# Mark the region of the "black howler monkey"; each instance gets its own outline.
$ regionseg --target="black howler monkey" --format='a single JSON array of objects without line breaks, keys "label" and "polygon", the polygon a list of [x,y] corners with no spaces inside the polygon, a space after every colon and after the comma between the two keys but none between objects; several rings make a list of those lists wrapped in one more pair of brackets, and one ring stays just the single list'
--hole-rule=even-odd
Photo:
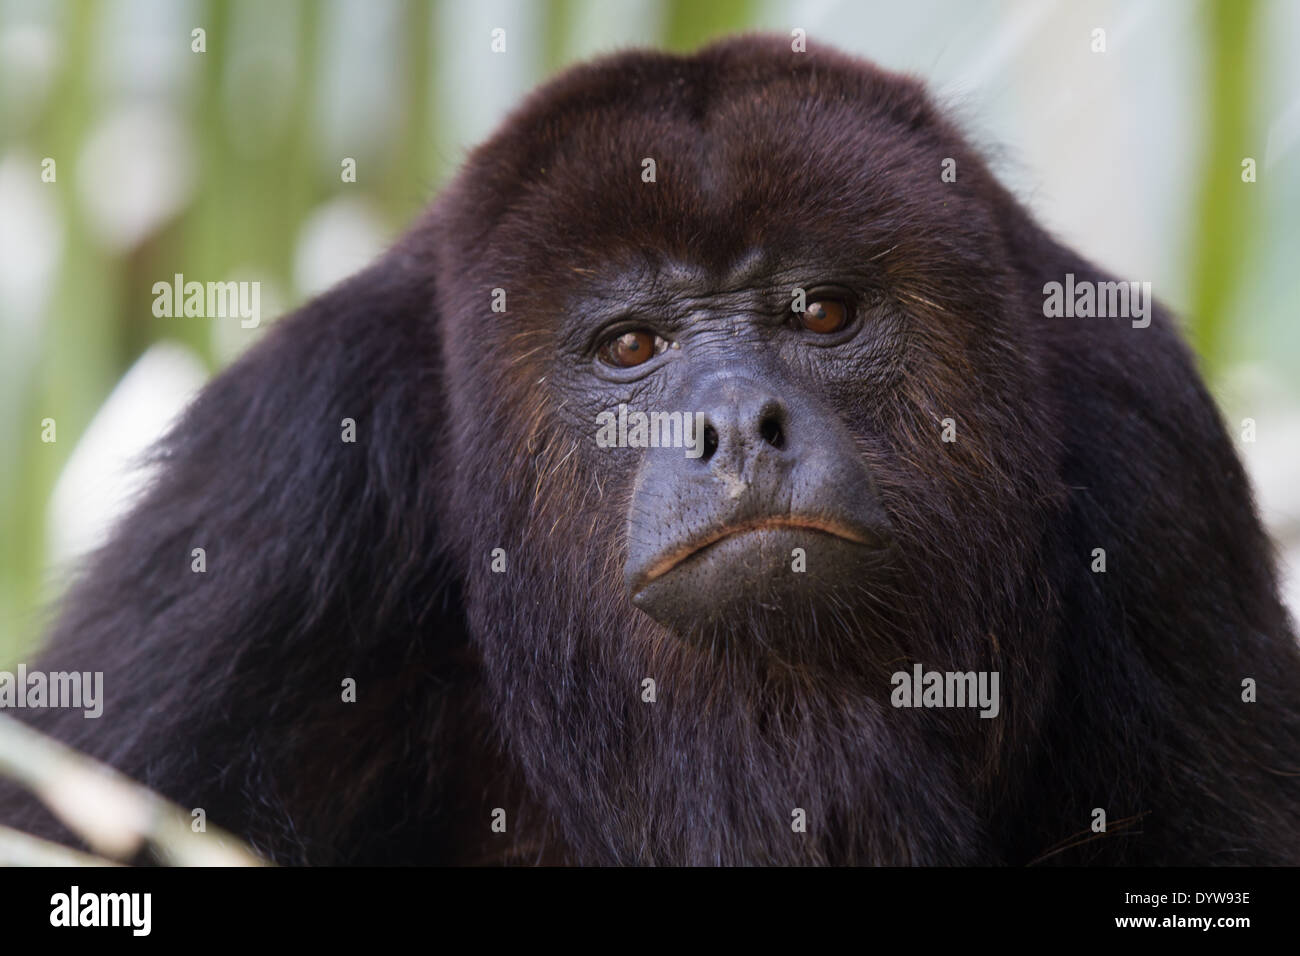
[{"label": "black howler monkey", "polygon": [[[1300,862],[1300,659],[1243,469],[1171,317],[1156,305],[1149,322],[1045,315],[1045,286],[1113,281],[1037,225],[915,82],[823,48],[795,54],[783,40],[742,37],[684,56],[628,52],[567,71],[532,95],[468,161],[419,222],[377,263],[298,310],[203,391],[158,450],[158,478],[69,594],[41,666],[106,672],[103,719],[50,710],[27,718],[291,864],[360,862],[1213,864]],[[0,803],[0,822],[58,835],[42,808],[11,792]],[[946,674],[996,676],[994,706],[960,706]],[[903,706],[915,671],[939,673],[941,706]],[[206,574],[191,572],[193,547],[207,551]],[[356,421],[356,442],[339,439],[342,419]],[[356,680],[356,702],[340,699],[343,679]]]}]

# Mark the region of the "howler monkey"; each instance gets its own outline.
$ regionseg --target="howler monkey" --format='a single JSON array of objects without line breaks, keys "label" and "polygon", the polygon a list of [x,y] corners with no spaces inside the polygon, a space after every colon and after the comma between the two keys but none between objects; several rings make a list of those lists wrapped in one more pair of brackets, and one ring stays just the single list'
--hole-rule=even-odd
[{"label": "howler monkey", "polygon": [[[685,56],[628,52],[569,70],[534,93],[468,161],[414,227],[372,266],[291,314],[201,393],[159,448],[155,482],[70,591],[40,667],[105,672],[104,716],[25,711],[26,719],[227,828],[282,863],[420,862],[1032,864],[1300,863],[1300,659],[1244,472],[1170,314],[1059,316],[1046,303],[1052,282],[1097,289],[1098,314],[1132,291],[1042,230],[915,81],[822,48],[796,54],[781,40],[743,37]],[[10,791],[0,803],[0,822],[61,835],[41,807]]]}]

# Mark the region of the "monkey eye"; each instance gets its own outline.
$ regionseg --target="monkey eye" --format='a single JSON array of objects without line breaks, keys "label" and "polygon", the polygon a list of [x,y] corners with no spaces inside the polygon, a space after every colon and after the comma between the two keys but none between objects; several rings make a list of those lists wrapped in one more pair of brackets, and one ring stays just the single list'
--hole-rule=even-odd
[{"label": "monkey eye", "polygon": [[826,334],[837,332],[846,326],[850,318],[849,308],[844,302],[833,299],[819,299],[808,303],[800,318],[804,328],[815,333]]},{"label": "monkey eye", "polygon": [[631,368],[642,364],[665,350],[668,345],[667,341],[644,328],[619,333],[612,337],[600,348],[599,355],[605,363],[618,368]]}]

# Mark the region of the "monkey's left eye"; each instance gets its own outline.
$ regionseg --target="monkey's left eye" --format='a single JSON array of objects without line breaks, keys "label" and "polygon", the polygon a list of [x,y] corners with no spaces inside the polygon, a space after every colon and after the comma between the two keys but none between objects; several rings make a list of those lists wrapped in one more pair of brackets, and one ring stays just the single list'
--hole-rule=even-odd
[{"label": "monkey's left eye", "polygon": [[833,299],[820,299],[808,303],[806,309],[801,316],[801,322],[804,328],[816,333],[827,334],[839,331],[847,325],[850,319],[850,310],[844,302]]},{"label": "monkey's left eye", "polygon": [[643,364],[654,356],[664,351],[668,345],[667,341],[651,332],[641,329],[619,333],[607,341],[600,349],[599,355],[605,363],[618,368],[630,368]]}]

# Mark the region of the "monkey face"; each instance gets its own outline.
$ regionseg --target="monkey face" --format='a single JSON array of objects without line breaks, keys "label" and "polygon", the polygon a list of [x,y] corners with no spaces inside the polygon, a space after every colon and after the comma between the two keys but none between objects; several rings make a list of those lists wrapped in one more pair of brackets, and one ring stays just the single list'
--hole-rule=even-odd
[{"label": "monkey face", "polygon": [[[459,290],[440,299],[456,458],[493,461],[499,481],[464,475],[446,522],[466,528],[468,551],[502,548],[520,561],[513,569],[539,589],[559,579],[574,603],[560,618],[632,640],[648,621],[680,638],[725,636],[824,664],[853,647],[912,652],[947,625],[932,620],[935,594],[976,567],[994,574],[1031,545],[1053,502],[1051,412],[1032,405],[1040,372],[998,216],[995,182],[912,82],[832,56],[812,61],[776,47],[740,65],[722,48],[677,66],[662,58],[633,85],[626,68],[585,67],[550,97],[524,109],[505,133],[480,149],[436,209],[440,287]],[[577,562],[547,541],[591,541],[603,560]],[[963,177],[944,182],[945,161],[955,157]],[[957,596],[987,611],[976,586]],[[1019,454],[1022,439],[1044,454]]]}]

